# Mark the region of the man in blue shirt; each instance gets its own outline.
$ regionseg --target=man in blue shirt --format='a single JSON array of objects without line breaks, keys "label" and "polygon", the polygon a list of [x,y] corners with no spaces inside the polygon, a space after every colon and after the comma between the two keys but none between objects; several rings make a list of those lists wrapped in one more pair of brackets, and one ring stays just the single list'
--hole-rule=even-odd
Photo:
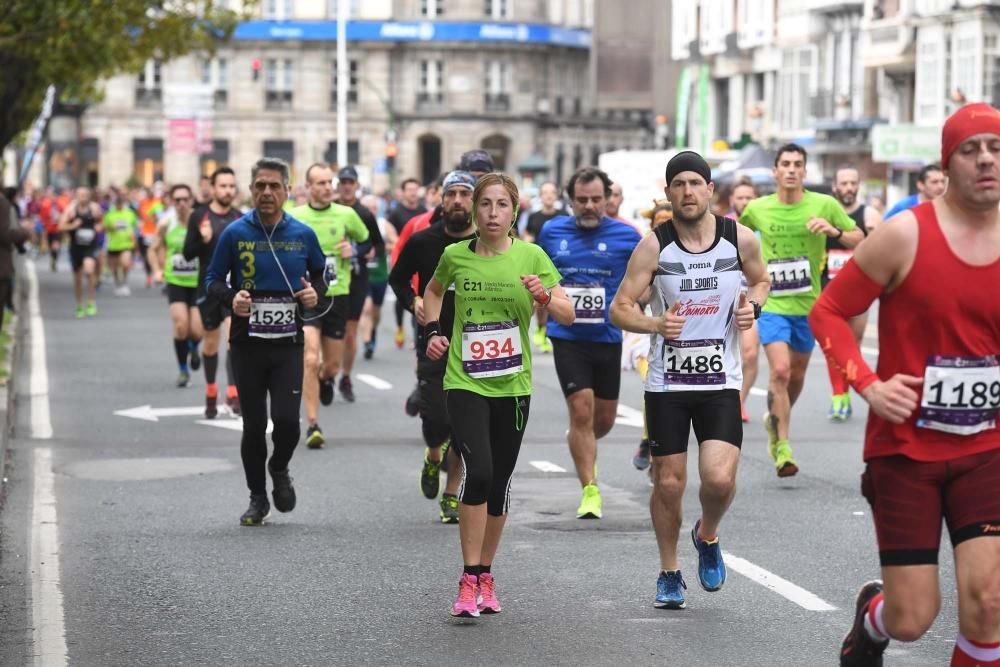
[{"label": "man in blue shirt", "polygon": [[943,195],[947,187],[947,180],[939,164],[930,164],[922,168],[918,174],[917,185],[918,193],[907,197],[895,204],[885,215],[883,219],[888,220],[893,216],[901,212],[912,208],[918,204],[935,199]]},{"label": "man in blue shirt", "polygon": [[574,173],[566,187],[574,215],[552,218],[541,228],[536,242],[550,257],[563,278],[561,284],[574,304],[576,315],[575,323],[567,327],[550,318],[547,325],[548,336],[552,341],[555,366],[570,412],[569,447],[584,492],[576,518],[602,518],[602,502],[596,478],[597,440],[609,432],[615,422],[620,384],[622,332],[608,320],[608,308],[624,276],[629,259],[641,236],[632,226],[605,216],[607,199],[611,194],[611,180],[602,170],[586,166]]},{"label": "man in blue shirt", "polygon": [[[223,229],[205,277],[207,293],[232,307],[230,346],[243,415],[241,456],[251,497],[250,506],[240,519],[242,526],[260,526],[271,510],[266,494],[266,439],[268,396],[273,430],[274,451],[267,467],[272,476],[274,506],[281,512],[291,511],[297,502],[288,466],[300,436],[299,417],[303,379],[303,309],[315,308],[326,289],[315,290],[312,285],[323,285],[325,258],[314,230],[284,213],[290,169],[282,160],[262,158],[252,167],[251,192],[254,208]],[[318,310],[328,306],[325,297]]]}]

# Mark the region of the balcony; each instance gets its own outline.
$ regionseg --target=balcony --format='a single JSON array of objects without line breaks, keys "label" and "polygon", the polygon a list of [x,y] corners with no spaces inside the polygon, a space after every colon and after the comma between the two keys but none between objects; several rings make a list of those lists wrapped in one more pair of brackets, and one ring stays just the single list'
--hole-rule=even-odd
[{"label": "balcony", "polygon": [[438,111],[442,109],[444,102],[443,93],[439,92],[431,92],[423,91],[417,93],[416,105],[417,111]]},{"label": "balcony", "polygon": [[293,92],[289,90],[267,90],[265,100],[265,110],[288,110],[292,109]]},{"label": "balcony", "polygon": [[135,107],[141,109],[157,109],[162,107],[162,89],[158,88],[147,88],[137,87],[135,93]]},{"label": "balcony", "polygon": [[883,68],[890,72],[914,72],[915,62],[915,48],[916,26],[907,18],[897,16],[889,19],[877,19],[864,22],[859,47],[859,51],[865,68]]},{"label": "balcony", "polygon": [[840,2],[836,0],[810,0],[808,6],[810,11],[822,14],[842,14],[852,12],[860,14],[864,11],[865,0],[846,0],[846,2]]},{"label": "balcony", "polygon": [[510,95],[506,93],[487,93],[484,97],[484,104],[486,112],[506,112],[510,110]]},{"label": "balcony", "polygon": [[843,121],[850,120],[852,116],[852,106],[850,96],[839,93],[834,93],[828,90],[819,90],[810,98],[810,115],[817,120],[828,120]]}]

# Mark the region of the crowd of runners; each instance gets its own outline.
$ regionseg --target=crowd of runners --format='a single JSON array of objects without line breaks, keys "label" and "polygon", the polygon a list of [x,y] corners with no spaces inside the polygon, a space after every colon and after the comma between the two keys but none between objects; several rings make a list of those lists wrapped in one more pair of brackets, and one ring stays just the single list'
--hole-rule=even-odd
[{"label": "crowd of runners", "polygon": [[[952,665],[1000,665],[1000,346],[1000,113],[986,105],[967,105],[943,126],[941,163],[922,170],[917,194],[886,215],[860,201],[861,173],[847,163],[833,173],[832,197],[806,188],[807,149],[793,143],[775,149],[774,192],[760,197],[751,181],[739,181],[719,197],[706,159],[691,150],[675,154],[664,167],[664,199],[653,202],[644,225],[620,218],[621,188],[598,167],[582,167],[564,184],[542,183],[533,202],[479,149],[464,154],[429,188],[407,178],[392,201],[361,191],[357,170],[314,163],[292,184],[287,164],[267,157],[236,171],[223,166],[197,184],[152,189],[32,193],[18,204],[55,272],[67,247],[78,318],[97,317],[98,288],[127,299],[132,265],[145,265],[147,288],[164,289],[180,387],[204,368],[206,419],[225,411],[243,418],[241,453],[251,500],[239,523],[259,527],[272,510],[291,512],[297,500],[289,465],[302,435],[300,408],[305,403],[304,441],[311,450],[325,447],[319,407],[355,399],[351,376],[360,347],[369,360],[376,354],[378,325],[389,288],[394,295],[395,345],[413,338],[415,385],[404,410],[420,419],[425,449],[413,465],[423,496],[437,502],[441,522],[458,525],[463,570],[451,615],[472,617],[501,612],[493,568],[510,503],[511,481],[530,415],[534,354],[551,354],[567,408],[566,442],[581,488],[577,519],[603,518],[597,444],[615,425],[623,367],[635,367],[645,379],[644,431],[631,463],[651,476],[650,512],[660,555],[653,605],[667,609],[685,609],[687,585],[677,560],[690,431],[699,445],[700,511],[691,533],[701,589],[719,592],[728,577],[719,532],[733,498],[744,428],[751,418],[745,407],[762,347],[768,363],[767,412],[761,416],[776,477],[792,477],[811,463],[793,455],[793,414],[817,340],[829,366],[831,422],[852,418],[851,389],[869,404],[861,489],[872,508],[883,572],[858,593],[855,622],[841,647],[841,665],[880,665],[888,640],[915,641],[928,630],[940,607],[937,567],[942,520],[947,524],[956,562],[960,625]],[[860,349],[872,303],[878,300],[878,369],[871,370]],[[225,346],[227,383],[224,406],[218,403],[217,371]],[[274,426],[270,459],[265,435],[269,416]]]}]

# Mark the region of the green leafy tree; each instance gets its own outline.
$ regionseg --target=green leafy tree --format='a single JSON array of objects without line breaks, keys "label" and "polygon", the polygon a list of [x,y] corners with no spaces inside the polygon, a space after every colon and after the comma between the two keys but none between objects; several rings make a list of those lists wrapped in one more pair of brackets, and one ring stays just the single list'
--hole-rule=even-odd
[{"label": "green leafy tree", "polygon": [[242,3],[244,14],[219,8],[216,0],[0,0],[0,147],[7,145],[18,133],[28,128],[39,112],[48,85],[55,85],[63,99],[90,100],[97,96],[96,82],[117,74],[140,71],[147,60],[154,57],[166,60],[194,51],[212,52],[231,35],[246,12],[256,4],[256,0]]}]

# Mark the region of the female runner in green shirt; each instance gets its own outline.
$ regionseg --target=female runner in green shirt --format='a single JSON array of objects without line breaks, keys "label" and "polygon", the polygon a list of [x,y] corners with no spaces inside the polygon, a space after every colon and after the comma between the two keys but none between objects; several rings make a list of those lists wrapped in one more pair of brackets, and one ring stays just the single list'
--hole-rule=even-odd
[{"label": "female runner in green shirt", "polygon": [[[427,356],[433,360],[448,354],[444,383],[447,406],[457,448],[466,471],[460,496],[459,523],[464,570],[451,615],[472,617],[500,611],[491,568],[508,512],[510,484],[526,423],[532,390],[529,327],[534,307],[545,308],[556,321],[570,325],[576,317],[571,303],[559,284],[560,276],[548,256],[537,246],[512,238],[511,231],[517,219],[519,192],[508,176],[492,172],[479,178],[473,194],[472,216],[477,228],[477,238],[447,247],[424,294]],[[455,318],[452,332],[441,331],[438,323],[444,292],[453,287],[455,295]]]}]

